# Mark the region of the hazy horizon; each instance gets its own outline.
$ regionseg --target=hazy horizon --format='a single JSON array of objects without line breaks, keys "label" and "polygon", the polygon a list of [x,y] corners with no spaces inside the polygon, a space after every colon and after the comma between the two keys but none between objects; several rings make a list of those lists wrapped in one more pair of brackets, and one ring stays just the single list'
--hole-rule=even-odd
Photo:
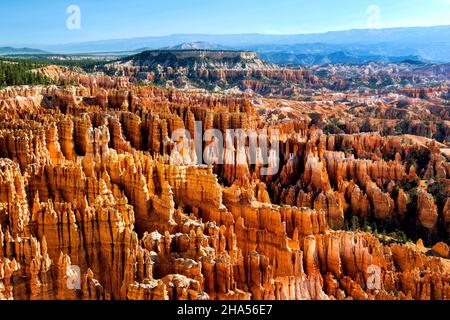
[{"label": "hazy horizon", "polygon": [[[280,34],[276,33],[207,33],[175,33],[160,35],[151,35],[134,37],[122,38],[101,38],[93,40],[85,41],[70,42],[50,43],[43,44],[37,43],[26,43],[8,44],[4,44],[0,43],[0,46],[9,46],[13,47],[38,45],[37,46],[43,45],[47,46],[60,45],[66,45],[84,43],[91,43],[107,41],[115,41],[135,39],[154,38],[160,38],[176,36],[242,36],[249,35],[272,36],[294,36],[305,35],[324,34],[338,32],[359,31],[370,30],[374,30],[367,28],[355,28],[353,29],[333,30],[322,32],[289,33]],[[450,27],[450,24],[442,24],[444,25],[421,26],[396,27],[382,28],[376,29],[377,31],[384,30],[396,29],[417,28],[427,28]],[[200,40],[199,42],[204,42]]]},{"label": "hazy horizon", "polygon": [[111,0],[90,1],[84,0],[60,1],[44,0],[39,2],[28,0],[20,2],[5,0],[0,2],[0,28],[2,32],[0,39],[0,46],[20,46],[33,44],[46,45],[63,44],[150,37],[160,37],[174,35],[235,35],[250,34],[273,35],[288,35],[311,34],[353,30],[443,26],[450,25],[450,0],[400,0],[396,1],[382,0],[363,0],[340,3],[330,0],[315,1],[297,0],[272,0],[261,2],[257,0],[233,0],[221,1],[193,0],[189,1],[169,0],[163,3],[151,1],[137,0],[127,3]]}]

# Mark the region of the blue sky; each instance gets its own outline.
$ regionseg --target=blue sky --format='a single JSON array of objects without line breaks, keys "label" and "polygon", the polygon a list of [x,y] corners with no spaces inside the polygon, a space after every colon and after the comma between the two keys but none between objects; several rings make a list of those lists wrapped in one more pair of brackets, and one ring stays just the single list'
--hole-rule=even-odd
[{"label": "blue sky", "polygon": [[[242,33],[259,33],[282,34],[307,33],[367,28],[370,18],[367,9],[372,5],[379,7],[379,14],[376,18],[377,24],[381,28],[397,27],[443,25],[450,25],[450,0],[306,0],[126,0],[38,0],[0,0],[0,45],[29,44],[50,44],[133,37],[185,33],[231,34]],[[69,30],[66,26],[66,22],[70,15],[65,12],[70,5],[77,5],[81,10],[80,29]]]}]

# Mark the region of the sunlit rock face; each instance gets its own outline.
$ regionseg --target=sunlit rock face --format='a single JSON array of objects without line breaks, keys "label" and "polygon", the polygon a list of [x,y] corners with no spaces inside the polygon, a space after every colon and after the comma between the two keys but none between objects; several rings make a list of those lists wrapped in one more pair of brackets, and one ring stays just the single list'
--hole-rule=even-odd
[{"label": "sunlit rock face", "polygon": [[[450,299],[450,266],[448,245],[450,220],[449,182],[450,166],[439,143],[419,136],[394,136],[381,133],[327,132],[323,122],[340,117],[348,132],[352,121],[359,123],[365,114],[355,118],[356,111],[337,102],[330,104],[325,96],[314,101],[291,101],[280,99],[254,99],[131,85],[125,78],[82,76],[77,85],[61,87],[10,87],[0,91],[0,299],[373,299]],[[252,156],[249,138],[239,145],[239,138],[225,138],[223,151],[217,145],[218,141],[200,139],[200,154],[195,147],[198,121],[202,132],[214,128],[224,134],[232,129],[268,130],[270,140],[276,129],[278,151],[270,153],[259,147]],[[304,75],[274,68],[264,77],[277,77],[294,81],[305,81]],[[73,77],[67,70],[55,67],[44,70],[52,77]],[[243,70],[235,70],[202,76],[232,79]],[[186,129],[180,139],[173,138],[179,129]],[[264,167],[278,168],[264,175]],[[213,161],[208,165],[201,160],[206,158]],[[256,59],[251,54],[240,59]],[[408,92],[412,97],[421,93]]]}]

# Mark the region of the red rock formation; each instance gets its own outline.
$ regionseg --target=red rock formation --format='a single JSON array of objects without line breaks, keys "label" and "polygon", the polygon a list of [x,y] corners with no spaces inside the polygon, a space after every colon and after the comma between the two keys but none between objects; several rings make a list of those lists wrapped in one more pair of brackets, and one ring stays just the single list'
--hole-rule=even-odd
[{"label": "red rock formation", "polygon": [[[152,87],[120,87],[118,80],[83,79],[89,85],[64,88],[46,87],[9,88],[0,91],[0,299],[392,299],[448,299],[450,295],[450,276],[448,264],[448,245],[439,242],[426,256],[424,247],[365,232],[342,230],[354,216],[371,222],[382,220],[388,225],[412,216],[427,230],[425,235],[441,235],[443,227],[449,225],[449,200],[424,189],[434,178],[445,184],[448,167],[446,160],[434,155],[426,164],[407,165],[406,160],[421,160],[417,150],[432,150],[432,146],[415,147],[397,137],[384,137],[374,134],[326,135],[307,116],[302,122],[266,123],[255,106],[245,99],[168,90]],[[260,174],[261,162],[252,165],[247,147],[231,139],[226,146],[224,164],[196,165],[197,155],[191,145],[178,147],[171,134],[177,129],[183,128],[195,135],[195,121],[203,121],[203,129],[280,129],[280,171],[268,177]],[[284,80],[301,77],[301,73],[276,72],[271,75]],[[233,77],[234,73],[215,72],[202,76]]]},{"label": "red rock formation", "polygon": [[431,229],[436,225],[438,218],[438,214],[436,205],[435,205],[433,197],[423,189],[419,189],[417,195],[417,205],[418,219],[421,225],[426,228]]}]

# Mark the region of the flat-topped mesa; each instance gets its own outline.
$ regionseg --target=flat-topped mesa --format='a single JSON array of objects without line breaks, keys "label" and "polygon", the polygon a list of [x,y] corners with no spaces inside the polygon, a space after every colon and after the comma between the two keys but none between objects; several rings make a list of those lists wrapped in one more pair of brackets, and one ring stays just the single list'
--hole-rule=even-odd
[{"label": "flat-topped mesa", "polygon": [[[198,50],[155,50],[151,51],[145,51],[136,55],[121,59],[121,64],[128,65],[146,67],[150,67],[154,65],[159,65],[163,67],[193,67],[200,68],[202,67],[228,69],[250,69],[256,67],[263,68],[277,68],[272,64],[263,62],[255,52],[245,51]],[[242,63],[247,64],[249,65],[242,65]]]},{"label": "flat-topped mesa", "polygon": [[192,50],[153,50],[145,51],[137,55],[139,57],[151,56],[153,57],[165,55],[172,55],[179,59],[194,58],[201,58],[217,60],[226,59],[241,59],[245,60],[258,59],[256,52],[248,51],[221,50],[208,50],[194,49]]},{"label": "flat-topped mesa", "polygon": [[[319,85],[320,80],[309,71],[298,68],[284,68],[269,62],[263,61],[255,52],[245,51],[210,50],[150,50],[106,64],[103,68],[104,72],[111,75],[124,75],[134,82],[152,82],[163,83],[167,86],[186,89],[200,89],[209,88],[216,91],[224,88],[238,92],[254,92],[264,94],[280,94],[292,92],[300,92],[302,88]],[[291,88],[294,83],[296,88]],[[274,83],[279,84],[279,88]]]}]

